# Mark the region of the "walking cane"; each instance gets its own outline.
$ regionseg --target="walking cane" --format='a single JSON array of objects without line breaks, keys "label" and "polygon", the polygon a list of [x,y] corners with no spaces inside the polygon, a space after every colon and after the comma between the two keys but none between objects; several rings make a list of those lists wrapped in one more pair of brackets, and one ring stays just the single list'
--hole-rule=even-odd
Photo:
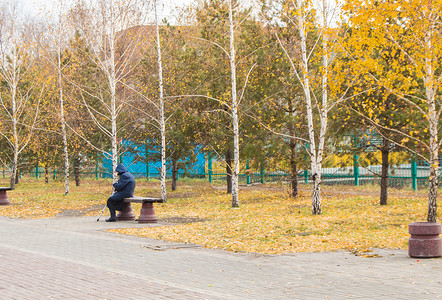
[{"label": "walking cane", "polygon": [[97,217],[97,222],[98,222],[102,215],[107,206],[107,203],[106,203],[98,218]]}]

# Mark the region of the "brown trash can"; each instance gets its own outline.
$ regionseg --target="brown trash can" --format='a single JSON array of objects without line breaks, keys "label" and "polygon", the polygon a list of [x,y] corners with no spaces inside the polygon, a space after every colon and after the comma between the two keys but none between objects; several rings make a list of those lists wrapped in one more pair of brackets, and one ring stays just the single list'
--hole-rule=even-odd
[{"label": "brown trash can", "polygon": [[417,222],[409,224],[409,233],[412,235],[409,239],[409,249],[408,253],[410,257],[415,258],[434,258],[442,256],[442,239],[438,236],[441,232],[441,224],[434,222]]}]

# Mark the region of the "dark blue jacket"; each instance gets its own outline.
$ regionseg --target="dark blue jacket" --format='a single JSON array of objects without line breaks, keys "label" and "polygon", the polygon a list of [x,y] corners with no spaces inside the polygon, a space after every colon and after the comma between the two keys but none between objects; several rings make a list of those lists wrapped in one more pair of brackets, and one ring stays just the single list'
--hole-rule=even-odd
[{"label": "dark blue jacket", "polygon": [[[124,165],[120,164],[116,167],[116,171],[120,177],[118,181],[112,184],[116,192],[108,199],[115,203],[116,202],[122,205],[118,205],[117,204],[118,208],[122,207],[123,199],[129,197],[133,197],[135,186],[135,179],[133,175],[129,172]],[[116,210],[121,210],[120,208]]]}]

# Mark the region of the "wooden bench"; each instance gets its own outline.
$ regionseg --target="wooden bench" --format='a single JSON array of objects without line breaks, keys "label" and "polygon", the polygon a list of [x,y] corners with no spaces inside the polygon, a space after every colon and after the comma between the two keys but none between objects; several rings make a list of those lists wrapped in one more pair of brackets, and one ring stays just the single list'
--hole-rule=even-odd
[{"label": "wooden bench", "polygon": [[10,203],[8,199],[7,192],[5,191],[12,190],[12,188],[8,187],[0,187],[0,205],[9,205]]},{"label": "wooden bench", "polygon": [[135,197],[125,198],[123,204],[123,209],[119,212],[117,216],[117,220],[135,220],[135,215],[131,207],[131,203],[143,203],[140,211],[140,215],[137,219],[138,223],[157,223],[159,219],[155,216],[155,212],[153,207],[153,203],[162,203],[164,202],[162,198],[156,198],[133,196]]}]

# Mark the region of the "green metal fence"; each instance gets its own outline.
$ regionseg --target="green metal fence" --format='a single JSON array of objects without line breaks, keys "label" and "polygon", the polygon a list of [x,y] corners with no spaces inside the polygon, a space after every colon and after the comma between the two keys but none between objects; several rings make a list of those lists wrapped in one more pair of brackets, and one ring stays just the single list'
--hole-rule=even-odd
[{"label": "green metal fence", "polygon": [[[360,157],[357,155],[333,155],[324,160],[324,166],[321,173],[322,179],[322,184],[329,185],[350,185],[373,184],[379,184],[381,179],[381,173],[382,165],[379,163],[368,163],[367,157]],[[396,187],[409,186],[415,190],[419,187],[424,186],[428,186],[429,168],[428,164],[424,163],[417,164],[415,161],[408,161],[407,156],[399,152],[397,153],[392,153],[390,159],[391,160],[388,173],[388,185]],[[248,163],[243,167],[239,177],[240,183],[244,183],[248,184],[262,182],[291,181],[290,167],[288,163],[283,163],[279,162],[276,166],[255,168],[249,167]],[[209,181],[220,179],[224,179],[227,175],[225,171],[221,171],[226,167],[221,163],[215,162],[209,160],[207,167]],[[309,170],[303,169],[298,170],[298,182],[302,184],[311,182],[311,175]]]},{"label": "green metal fence", "polygon": [[[332,159],[329,157],[324,162],[324,166],[322,170],[322,184],[329,185],[346,185],[379,184],[380,180],[381,168],[381,164],[368,164],[361,158],[355,155],[351,156],[337,156]],[[390,165],[388,176],[388,185],[398,187],[405,186],[409,186],[416,190],[419,186],[428,186],[429,169],[428,165],[424,163],[417,164],[415,161],[401,161],[392,157],[394,163]],[[249,184],[271,182],[291,182],[290,166],[288,162],[279,162],[266,165],[260,164],[253,164],[250,160],[245,163],[241,165],[241,169],[239,179],[240,184]],[[210,159],[206,161],[205,174],[193,174],[182,171],[178,172],[178,179],[182,177],[189,177],[206,178],[209,182],[218,181],[225,181],[227,176],[225,165],[221,160]],[[52,180],[62,180],[64,177],[64,172],[60,169],[51,169],[47,171],[39,166],[27,172],[21,171],[19,176],[30,176],[38,179],[47,177]],[[97,179],[109,177],[109,172],[99,167],[84,168],[80,173],[80,177],[85,178],[95,178]],[[298,170],[298,182],[301,184],[309,184],[311,175],[309,170],[303,169]],[[152,178],[152,174],[140,173],[133,173],[136,178]],[[4,169],[1,174],[5,178],[10,178],[10,172]],[[74,174],[72,171],[69,177],[74,178]]]}]

